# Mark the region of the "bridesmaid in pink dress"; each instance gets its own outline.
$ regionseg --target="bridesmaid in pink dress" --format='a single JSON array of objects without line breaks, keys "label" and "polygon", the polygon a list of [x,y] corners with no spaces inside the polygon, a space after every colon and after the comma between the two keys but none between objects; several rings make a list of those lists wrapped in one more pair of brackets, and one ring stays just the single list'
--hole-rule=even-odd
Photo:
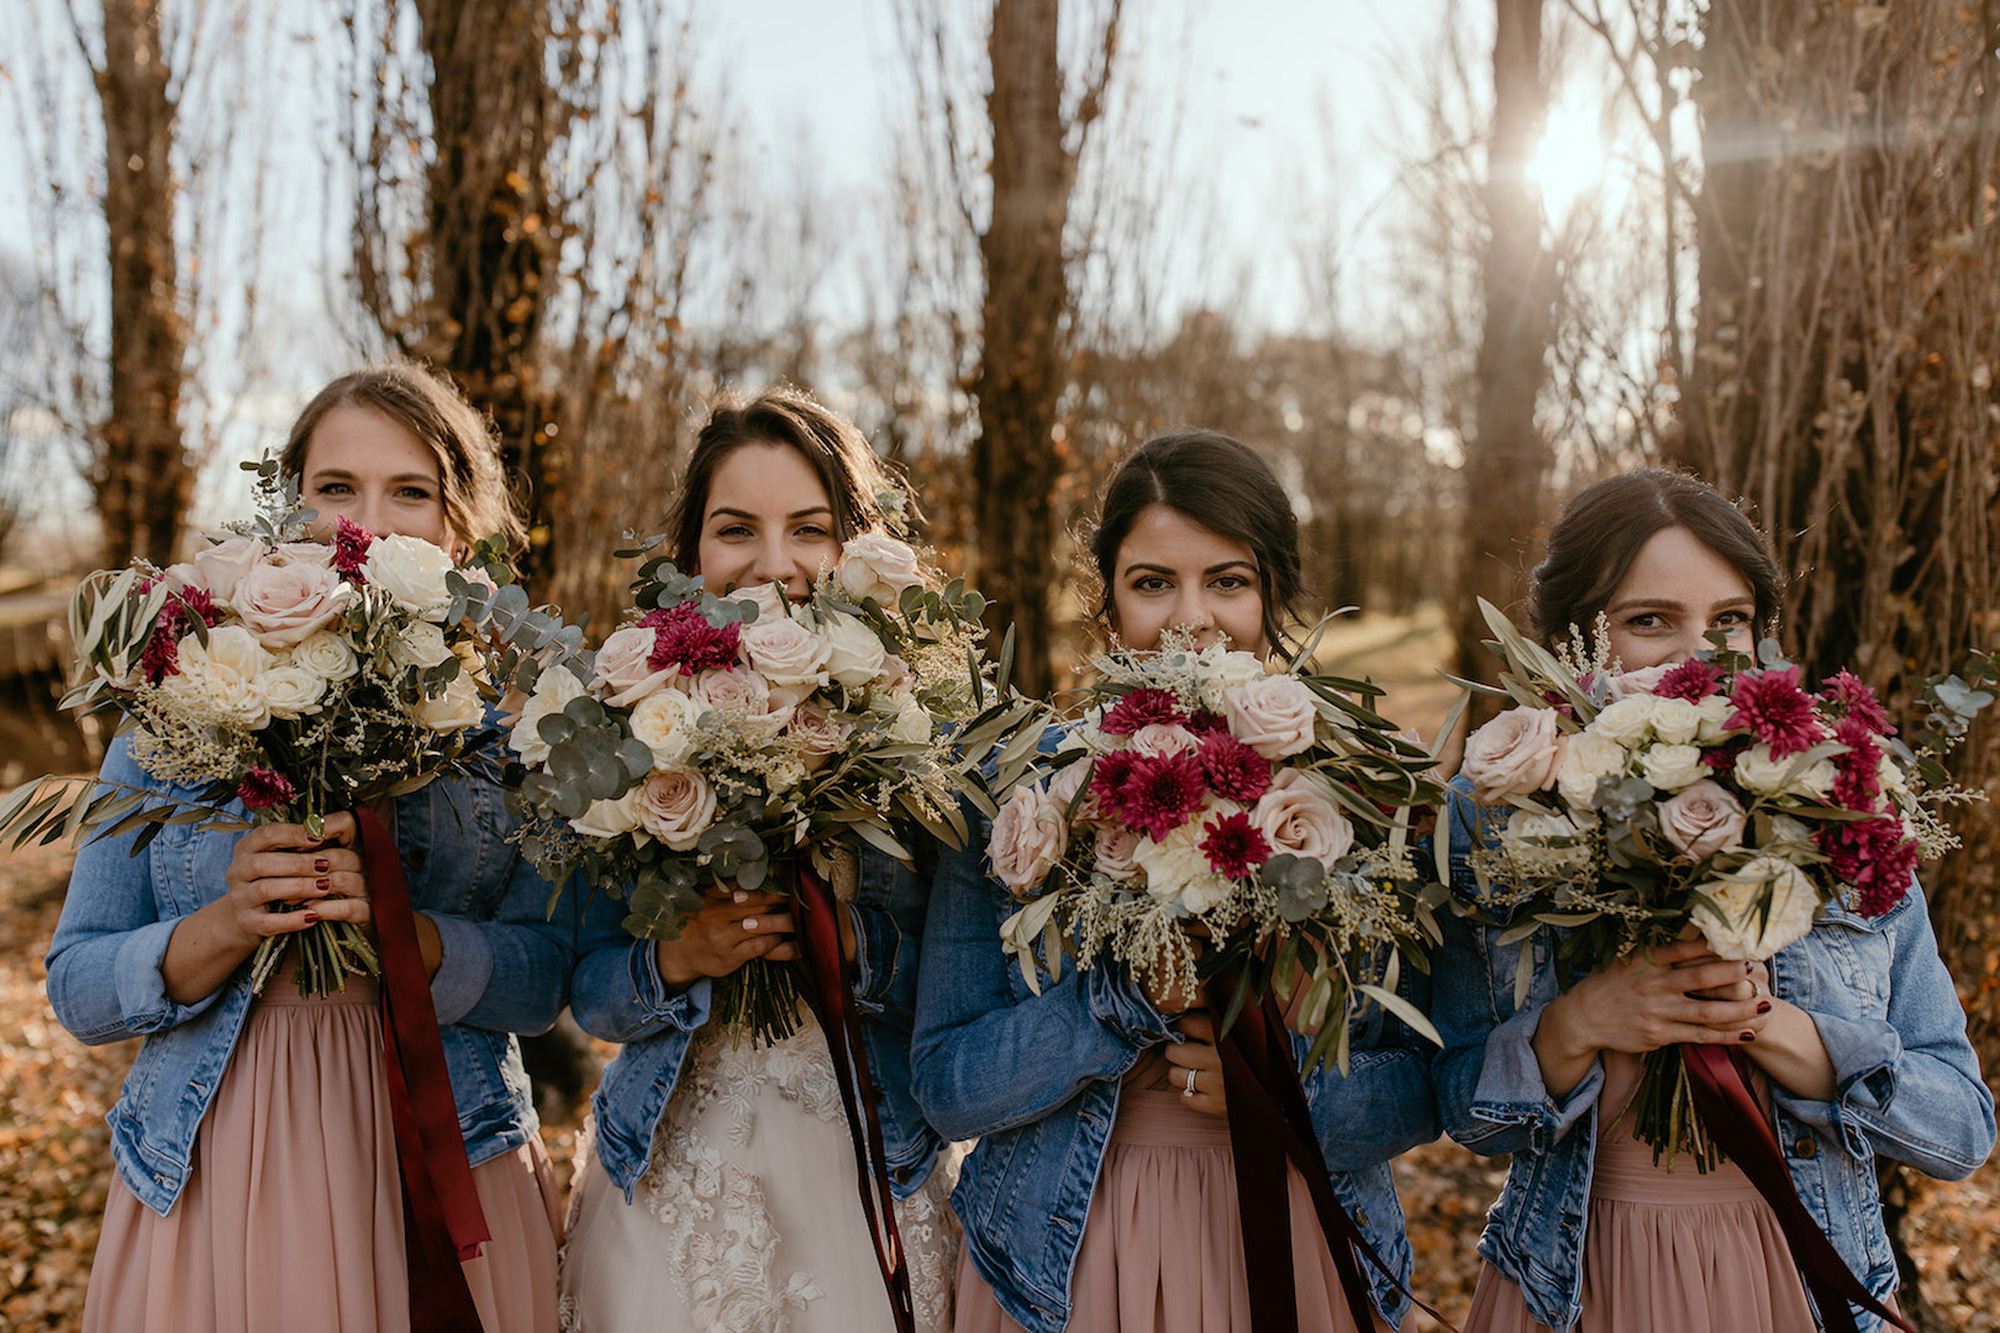
[{"label": "bridesmaid in pink dress", "polygon": [[[94,842],[81,851],[48,960],[50,997],[60,1019],[86,1043],[145,1038],[110,1120],[117,1169],[86,1299],[84,1328],[96,1333],[400,1333],[411,1326],[403,1199],[384,1072],[383,1025],[373,979],[349,978],[344,993],[304,1000],[285,967],[254,997],[244,964],[260,941],[326,919],[371,923],[371,903],[350,813],[335,813],[317,844],[297,825],[264,825],[243,834],[168,828],[134,858],[127,838]],[[562,1010],[572,963],[571,922],[546,916],[549,887],[516,853],[499,785],[477,777],[433,784],[381,806],[402,855],[468,1159],[492,1240],[462,1266],[485,1333],[547,1333],[555,1328],[558,1201],[513,1033],[545,1030]],[[452,547],[491,533],[521,537],[485,422],[449,385],[410,365],[385,365],[350,374],[322,390],[295,425],[281,464],[324,519],[340,514],[380,535],[403,533]],[[107,780],[157,786],[118,741],[103,767]],[[280,915],[277,903],[305,903],[309,910]]]}]

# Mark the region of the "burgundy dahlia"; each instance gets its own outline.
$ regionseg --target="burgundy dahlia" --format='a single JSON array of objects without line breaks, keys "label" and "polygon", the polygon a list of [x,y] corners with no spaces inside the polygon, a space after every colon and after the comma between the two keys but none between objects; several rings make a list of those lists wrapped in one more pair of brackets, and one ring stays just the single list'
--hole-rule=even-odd
[{"label": "burgundy dahlia", "polygon": [[1210,866],[1216,873],[1231,879],[1244,879],[1270,857],[1272,849],[1264,834],[1253,825],[1246,813],[1236,812],[1206,825],[1201,846]]},{"label": "burgundy dahlia", "polygon": [[1729,697],[1736,708],[1724,723],[1729,729],[1746,728],[1769,746],[1774,759],[1806,751],[1824,736],[1824,731],[1814,711],[1812,698],[1800,689],[1797,667],[1740,673]]},{"label": "burgundy dahlia", "polygon": [[1157,689],[1141,688],[1127,693],[1105,715],[1100,725],[1102,732],[1114,735],[1129,735],[1148,725],[1172,725],[1185,723],[1188,717],[1181,710],[1178,699],[1171,693]]}]

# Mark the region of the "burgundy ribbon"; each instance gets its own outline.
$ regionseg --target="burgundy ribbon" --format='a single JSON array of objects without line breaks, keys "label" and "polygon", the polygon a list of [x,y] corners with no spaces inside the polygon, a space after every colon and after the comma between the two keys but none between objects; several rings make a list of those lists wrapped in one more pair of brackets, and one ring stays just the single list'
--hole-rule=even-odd
[{"label": "burgundy ribbon", "polygon": [[915,1333],[915,1324],[907,1264],[895,1217],[877,1101],[861,1036],[859,1014],[852,997],[854,970],[842,952],[837,915],[843,909],[828,885],[806,866],[797,866],[793,891],[797,932],[810,982],[808,996],[827,1038],[855,1154],[859,1195],[898,1333]]},{"label": "burgundy ribbon", "polygon": [[355,810],[382,963],[381,994],[387,1081],[402,1184],[412,1333],[481,1333],[482,1326],[460,1263],[478,1256],[481,1245],[490,1239],[465,1150],[428,979],[419,948],[408,885],[394,841],[374,813],[363,806]]},{"label": "burgundy ribbon", "polygon": [[1689,1079],[1690,1094],[1712,1139],[1742,1170],[1773,1210],[1799,1272],[1814,1301],[1824,1327],[1836,1333],[1855,1333],[1857,1325],[1850,1306],[1858,1306],[1910,1333],[1911,1326],[1877,1300],[1855,1276],[1801,1201],[1772,1128],[1730,1053],[1717,1047],[1684,1045],[1678,1048]]},{"label": "burgundy ribbon", "polygon": [[[1253,1329],[1258,1333],[1297,1333],[1298,1325],[1286,1164],[1298,1169],[1308,1188],[1355,1327],[1365,1332],[1375,1326],[1372,1299],[1357,1256],[1365,1259],[1443,1328],[1459,1333],[1438,1311],[1413,1297],[1399,1274],[1390,1269],[1340,1203],[1334,1191],[1295,1066],[1282,1015],[1268,994],[1260,1003],[1247,1004],[1218,1044],[1222,1063]],[[1227,971],[1217,980],[1218,993],[1233,993],[1238,978]]]}]

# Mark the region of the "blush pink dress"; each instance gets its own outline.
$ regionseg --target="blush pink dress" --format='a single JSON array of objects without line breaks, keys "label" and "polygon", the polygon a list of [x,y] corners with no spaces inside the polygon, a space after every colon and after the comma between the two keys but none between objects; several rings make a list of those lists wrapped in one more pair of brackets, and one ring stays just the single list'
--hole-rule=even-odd
[{"label": "blush pink dress", "polygon": [[[350,977],[345,992],[319,999],[302,999],[290,977],[279,975],[252,1004],[216,1096],[196,1135],[192,1177],[166,1217],[155,1214],[114,1178],[86,1298],[83,1328],[92,1333],[402,1333],[410,1327],[401,1189],[383,1063],[382,1024],[374,980]],[[492,1239],[464,1269],[485,1333],[551,1333],[556,1327],[557,1190],[548,1156],[538,1140],[477,1166],[472,1173]]]},{"label": "blush pink dress", "polygon": [[[1190,1109],[1167,1081],[1167,1062],[1151,1052],[1126,1080],[1071,1281],[1072,1313],[1067,1328],[1090,1333],[1227,1333],[1250,1328],[1250,1311],[1228,1127],[1224,1119]],[[1289,1202],[1300,1329],[1356,1333],[1304,1179],[1294,1170],[1289,1172]],[[960,1255],[955,1333],[1022,1333],[1019,1325],[1005,1314],[969,1259]],[[1387,1333],[1388,1326],[1376,1315],[1370,1333]]]},{"label": "blush pink dress", "polygon": [[[1630,1114],[1618,1118],[1636,1086],[1643,1061],[1637,1055],[1606,1053],[1600,1122],[1585,1233],[1581,1314],[1575,1333],[1618,1333],[1653,1329],[1687,1333],[1814,1333],[1817,1327],[1802,1283],[1771,1209],[1739,1167],[1727,1161],[1704,1175],[1683,1159],[1671,1171],[1653,1162],[1652,1148],[1632,1137]],[[1527,1313],[1519,1287],[1488,1264],[1479,1279],[1464,1333],[1551,1333]]]}]

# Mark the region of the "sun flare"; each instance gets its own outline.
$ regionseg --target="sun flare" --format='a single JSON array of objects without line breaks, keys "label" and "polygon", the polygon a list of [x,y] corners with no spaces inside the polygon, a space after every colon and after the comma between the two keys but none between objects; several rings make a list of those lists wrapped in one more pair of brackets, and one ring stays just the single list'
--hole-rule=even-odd
[{"label": "sun flare", "polygon": [[1553,227],[1561,228],[1580,199],[1598,190],[1606,180],[1610,159],[1598,115],[1560,102],[1550,109],[1541,138],[1524,167],[1527,178],[1539,189],[1546,214]]}]

